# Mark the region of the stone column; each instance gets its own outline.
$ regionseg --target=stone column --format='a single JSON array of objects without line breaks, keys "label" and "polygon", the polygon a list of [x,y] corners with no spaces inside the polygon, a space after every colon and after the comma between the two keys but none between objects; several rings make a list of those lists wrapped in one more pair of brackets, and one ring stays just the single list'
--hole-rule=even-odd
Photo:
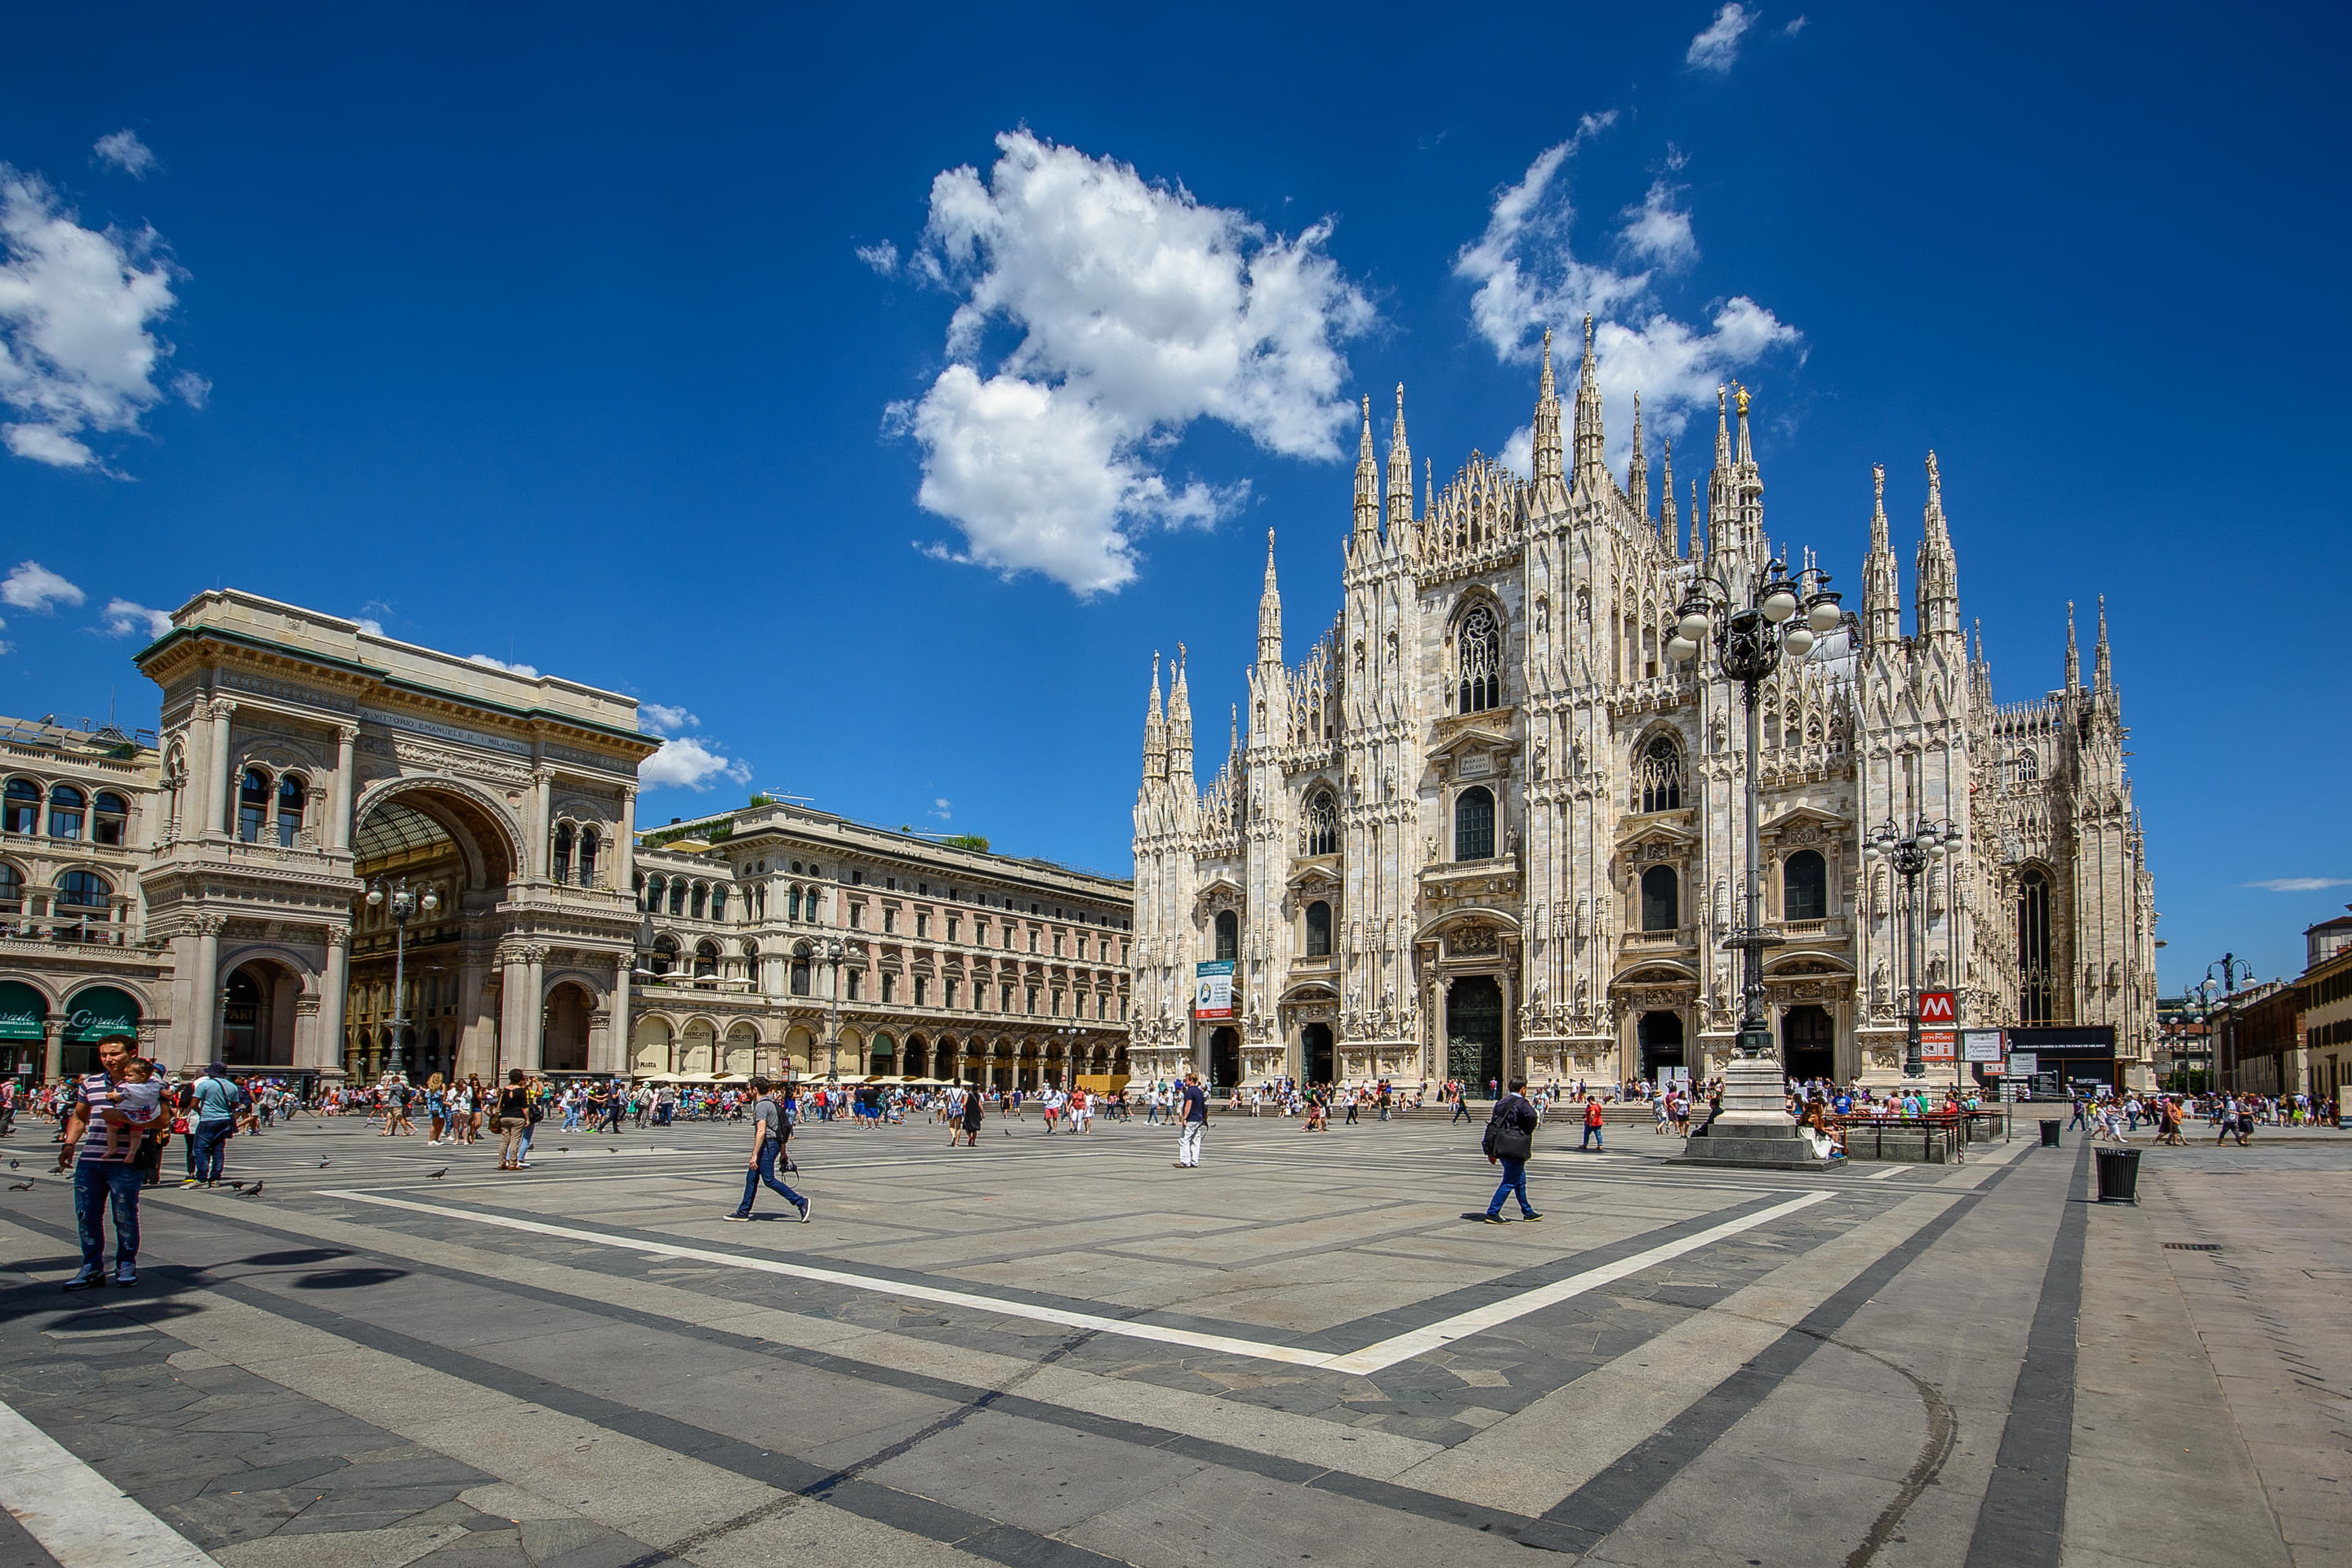
[{"label": "stone column", "polygon": [[233,701],[215,699],[210,705],[211,732],[209,773],[214,793],[206,824],[207,830],[226,837],[232,835],[236,788],[236,773],[230,743],[230,723],[236,706]]},{"label": "stone column", "polygon": [[616,891],[633,895],[635,889],[634,864],[634,815],[637,793],[635,784],[623,788],[621,818],[614,862],[614,877],[612,885]]},{"label": "stone column", "polygon": [[356,725],[338,726],[338,747],[335,790],[330,811],[328,848],[331,851],[348,850],[352,847],[352,818],[358,784],[355,773],[355,743],[360,731]]},{"label": "stone column", "polygon": [[1515,1070],[1525,1074],[1525,1063],[1517,1059],[1522,1045],[1517,1028],[1516,967],[1507,964],[1496,975],[1502,994],[1502,1040],[1500,1081],[1497,1088],[1497,1096],[1506,1091]]},{"label": "stone column", "polygon": [[349,982],[348,969],[351,931],[349,925],[338,924],[328,927],[316,1030],[312,1048],[307,1058],[299,1049],[295,1065],[325,1070],[339,1066],[344,1055]]},{"label": "stone column", "polygon": [[526,950],[526,984],[527,987],[526,1032],[520,1045],[518,1058],[508,1065],[523,1067],[527,1072],[537,1073],[543,1066],[544,988],[543,965],[549,950],[545,946],[534,945]]},{"label": "stone column", "polygon": [[526,876],[542,879],[549,878],[551,850],[551,777],[543,760],[536,755],[543,743],[535,742],[530,818],[527,829],[530,837],[530,844],[526,858]]},{"label": "stone column", "polygon": [[198,915],[193,922],[197,937],[195,953],[186,989],[190,1013],[184,1022],[182,1037],[190,1048],[184,1065],[200,1068],[215,1059],[219,1019],[219,933],[225,921],[218,915]]},{"label": "stone column", "polygon": [[625,1074],[630,1071],[634,1054],[634,1022],[631,1007],[632,959],[625,954],[616,963],[615,975],[607,1004],[608,1019],[606,1057],[602,1062],[593,1059],[588,1064],[592,1071],[607,1074]]},{"label": "stone column", "polygon": [[55,1081],[63,1077],[62,1038],[66,1020],[60,1018],[52,1018],[44,1022],[44,1043],[43,1077],[46,1081]]}]

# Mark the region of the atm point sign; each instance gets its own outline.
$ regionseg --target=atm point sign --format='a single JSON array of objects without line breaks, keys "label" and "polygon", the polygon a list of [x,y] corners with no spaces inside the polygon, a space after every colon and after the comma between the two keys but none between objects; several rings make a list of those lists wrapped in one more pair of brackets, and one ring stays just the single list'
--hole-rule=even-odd
[{"label": "atm point sign", "polygon": [[1956,994],[1949,991],[1926,991],[1919,994],[1918,1021],[1924,1026],[1952,1026],[1957,1025]]}]

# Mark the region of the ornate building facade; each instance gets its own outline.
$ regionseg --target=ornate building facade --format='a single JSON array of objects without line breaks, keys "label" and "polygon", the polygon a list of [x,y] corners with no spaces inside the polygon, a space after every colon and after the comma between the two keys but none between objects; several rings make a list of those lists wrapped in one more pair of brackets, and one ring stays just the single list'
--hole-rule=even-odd
[{"label": "ornate building facade", "polygon": [[[1743,900],[1744,709],[1709,652],[1676,664],[1664,651],[1688,582],[1704,572],[1744,599],[1772,561],[1744,389],[1720,405],[1705,501],[1691,480],[1685,529],[1667,445],[1654,490],[1636,398],[1629,470],[1609,470],[1589,325],[1567,441],[1547,338],[1528,481],[1475,453],[1442,492],[1425,477],[1417,507],[1401,387],[1383,476],[1366,402],[1339,616],[1297,664],[1286,662],[1271,533],[1247,700],[1205,790],[1196,781],[1192,712],[1181,645],[1165,706],[1155,658],[1135,809],[1137,1073],[1199,1071],[1213,1081],[1549,1078],[1598,1080],[1710,1071],[1728,1056],[1740,1009],[1736,953],[1724,946]],[[1931,453],[1908,631],[1880,468],[1857,611],[1761,692],[1759,763],[1770,1021],[1791,1074],[1885,1081],[1899,1076],[1907,1006],[1905,911],[1916,908],[1921,988],[1958,991],[1963,1024],[2109,1024],[2128,1075],[2140,1078],[2156,1036],[2153,883],[2124,764],[2124,730],[2102,606],[2090,683],[2082,681],[2070,605],[2064,684],[2036,701],[1996,703],[1981,640],[1964,630],[1955,549]],[[1959,844],[1907,889],[1863,847],[1881,824],[1948,820]],[[1233,963],[1231,1020],[1196,1017],[1196,966]],[[1807,550],[1785,554],[1791,571],[1819,572]]]}]

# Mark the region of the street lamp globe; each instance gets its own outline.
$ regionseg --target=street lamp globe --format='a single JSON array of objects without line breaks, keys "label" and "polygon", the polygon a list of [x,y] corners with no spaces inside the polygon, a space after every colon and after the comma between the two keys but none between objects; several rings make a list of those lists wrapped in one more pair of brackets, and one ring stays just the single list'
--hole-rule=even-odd
[{"label": "street lamp globe", "polygon": [[1676,629],[1681,639],[1695,646],[1705,640],[1710,628],[1710,623],[1704,608],[1694,605],[1685,605],[1681,611],[1680,619]]},{"label": "street lamp globe", "polygon": [[1799,599],[1793,584],[1784,580],[1776,580],[1768,584],[1762,600],[1759,607],[1767,620],[1777,626],[1788,621],[1797,613]]},{"label": "street lamp globe", "polygon": [[1794,660],[1801,661],[1809,655],[1814,646],[1815,635],[1807,625],[1800,623],[1783,633],[1782,647],[1785,654]]},{"label": "street lamp globe", "polygon": [[384,896],[381,887],[372,887],[366,894],[365,901],[371,907],[379,907],[383,904]]},{"label": "street lamp globe", "polygon": [[1823,590],[1814,595],[1808,611],[1808,624],[1815,634],[1825,635],[1837,629],[1843,620],[1839,595]]}]

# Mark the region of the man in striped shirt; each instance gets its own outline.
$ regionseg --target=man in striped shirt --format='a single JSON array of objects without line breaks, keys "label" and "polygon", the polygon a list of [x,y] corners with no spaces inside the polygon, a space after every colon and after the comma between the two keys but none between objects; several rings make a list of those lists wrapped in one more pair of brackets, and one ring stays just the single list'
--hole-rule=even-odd
[{"label": "man in striped shirt", "polygon": [[[118,1103],[125,1069],[134,1056],[133,1040],[125,1035],[100,1040],[97,1047],[101,1071],[79,1078],[63,1133],[58,1169],[73,1163],[75,1199],[82,1258],[79,1271],[63,1286],[68,1292],[104,1283],[104,1220],[110,1203],[116,1240],[115,1284],[125,1289],[136,1283],[135,1258],[140,1240],[138,1209],[142,1173],[131,1155],[139,1146],[138,1139],[124,1140],[121,1159],[109,1159],[110,1141],[103,1125],[103,1112]],[[161,1115],[131,1125],[150,1131]]]}]

